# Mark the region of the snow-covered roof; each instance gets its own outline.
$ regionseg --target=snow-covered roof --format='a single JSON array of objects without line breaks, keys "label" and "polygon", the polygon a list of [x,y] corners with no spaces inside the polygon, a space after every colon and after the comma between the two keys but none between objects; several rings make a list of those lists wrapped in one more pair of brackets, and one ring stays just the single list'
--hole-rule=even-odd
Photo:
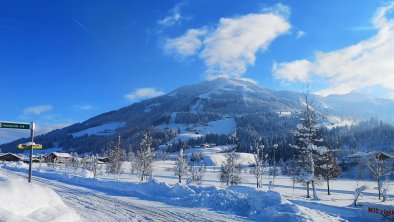
[{"label": "snow-covered roof", "polygon": [[354,154],[348,156],[348,158],[364,158],[373,156],[377,156],[380,159],[388,159],[393,157],[391,155],[381,151],[374,151],[372,152],[358,152]]},{"label": "snow-covered roof", "polygon": [[54,155],[57,157],[67,158],[71,158],[72,157],[71,154],[67,153],[55,152],[53,152],[50,154],[49,155],[53,154]]},{"label": "snow-covered roof", "polygon": [[11,155],[20,159],[23,159],[21,157],[13,153],[2,153],[4,154],[0,154],[0,158],[2,156]]}]

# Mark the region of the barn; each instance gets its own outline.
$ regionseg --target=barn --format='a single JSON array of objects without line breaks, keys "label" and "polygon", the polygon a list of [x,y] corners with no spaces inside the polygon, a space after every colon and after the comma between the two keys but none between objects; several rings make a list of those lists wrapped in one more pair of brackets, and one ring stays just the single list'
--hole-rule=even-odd
[{"label": "barn", "polygon": [[0,154],[0,161],[16,162],[18,162],[22,160],[23,159],[15,154],[11,153],[7,153],[5,154]]}]

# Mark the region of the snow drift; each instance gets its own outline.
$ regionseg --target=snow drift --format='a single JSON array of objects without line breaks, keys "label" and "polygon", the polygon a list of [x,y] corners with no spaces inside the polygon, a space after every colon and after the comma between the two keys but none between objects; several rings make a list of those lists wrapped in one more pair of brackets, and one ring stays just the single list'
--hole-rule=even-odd
[{"label": "snow drift", "polygon": [[33,183],[28,185],[27,181],[19,179],[7,179],[0,174],[0,221],[30,221],[28,222],[37,221],[52,221],[59,222],[64,221],[66,222],[79,221],[79,216],[71,209],[66,206],[60,198],[53,190],[39,186]]}]

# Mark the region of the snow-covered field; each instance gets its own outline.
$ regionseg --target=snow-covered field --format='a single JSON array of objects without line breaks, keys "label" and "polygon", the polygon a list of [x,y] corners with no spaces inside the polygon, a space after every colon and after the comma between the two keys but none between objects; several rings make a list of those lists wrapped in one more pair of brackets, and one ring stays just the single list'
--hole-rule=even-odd
[{"label": "snow-covered field", "polygon": [[[204,153],[204,160],[217,158],[207,169],[201,186],[185,185],[186,177],[184,178],[182,185],[178,184],[178,179],[174,174],[175,161],[171,160],[154,161],[154,180],[148,182],[140,183],[138,177],[130,172],[130,162],[124,162],[123,167],[123,172],[118,179],[104,173],[96,179],[90,174],[79,169],[74,176],[70,169],[66,170],[63,165],[59,165],[56,170],[43,164],[41,171],[35,170],[32,174],[39,177],[34,179],[34,183],[47,184],[58,193],[65,203],[73,208],[85,220],[89,221],[89,215],[94,214],[100,209],[87,209],[88,202],[93,201],[98,202],[97,208],[105,208],[106,201],[116,202],[119,206],[114,209],[105,211],[106,216],[101,214],[102,221],[144,221],[148,220],[159,221],[175,212],[185,212],[188,216],[184,217],[178,214],[175,218],[168,216],[167,221],[197,221],[203,217],[209,221],[239,221],[246,220],[269,221],[339,221],[343,220],[356,221],[369,221],[362,216],[362,208],[356,208],[352,206],[354,188],[365,184],[368,188],[360,201],[364,202],[381,204],[377,197],[376,183],[372,181],[360,181],[341,179],[331,182],[331,195],[327,195],[325,182],[317,185],[320,200],[312,200],[305,198],[306,190],[297,183],[293,191],[290,178],[285,176],[279,176],[275,178],[275,188],[268,190],[268,184],[273,178],[266,174],[263,178],[263,188],[255,189],[255,178],[246,167],[242,175],[243,181],[241,186],[227,187],[219,181],[220,162],[224,156],[219,148],[195,148],[184,152],[189,155],[198,151]],[[29,167],[25,164],[8,164],[2,166],[2,173],[24,175]],[[150,213],[145,219],[143,215],[146,209],[140,209],[129,201],[142,201],[145,207],[159,208],[163,211],[160,216]],[[389,196],[390,200],[384,203],[390,206],[394,205],[394,194],[391,189]],[[59,188],[65,186],[74,191],[71,198],[66,188],[59,189]],[[227,219],[222,216],[223,212],[228,214]],[[116,208],[120,208],[121,213],[117,214]],[[245,161],[252,157],[240,158]],[[34,164],[34,169],[38,169],[38,164]],[[132,213],[128,214],[128,208],[132,209]],[[74,193],[84,194],[86,196],[79,196]]]}]

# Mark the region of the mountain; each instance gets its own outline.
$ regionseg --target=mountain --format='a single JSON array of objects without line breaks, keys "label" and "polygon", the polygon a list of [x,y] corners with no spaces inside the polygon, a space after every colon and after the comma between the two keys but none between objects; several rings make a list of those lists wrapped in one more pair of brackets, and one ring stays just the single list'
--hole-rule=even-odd
[{"label": "mountain", "polygon": [[[156,145],[181,140],[186,140],[192,138],[197,139],[210,133],[221,134],[227,134],[235,130],[235,127],[247,127],[254,124],[260,129],[257,133],[261,133],[277,131],[285,125],[292,127],[295,123],[295,113],[301,106],[302,94],[296,92],[271,90],[262,88],[251,82],[238,79],[217,78],[218,79],[181,87],[167,94],[136,103],[118,110],[107,112],[82,122],[36,137],[37,142],[43,143],[44,147],[61,147],[69,150],[102,152],[113,139],[115,135],[121,135],[125,144],[129,143],[135,146],[141,132],[150,126],[155,126]],[[329,117],[330,124],[350,123],[374,117],[390,122],[394,122],[394,101],[376,98],[353,92],[346,95],[314,96],[314,108]],[[1,145],[2,151],[14,150],[17,144],[26,141],[23,139]],[[253,121],[263,115],[263,120],[258,125]]]}]

